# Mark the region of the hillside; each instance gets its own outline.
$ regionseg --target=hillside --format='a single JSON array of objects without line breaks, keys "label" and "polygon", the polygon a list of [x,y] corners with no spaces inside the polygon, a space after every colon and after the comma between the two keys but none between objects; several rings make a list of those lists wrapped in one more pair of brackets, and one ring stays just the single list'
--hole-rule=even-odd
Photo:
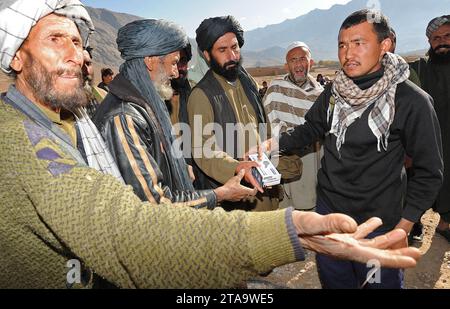
[{"label": "hillside", "polygon": [[[271,25],[251,31],[245,33],[246,42],[243,49],[244,63],[245,67],[264,67],[281,65],[284,61],[284,50],[292,41],[303,40],[311,47],[315,60],[337,60],[337,42],[338,30],[343,20],[352,12],[367,7],[367,0],[354,0],[345,5],[336,5],[327,10],[314,10],[305,15],[275,25]],[[418,54],[410,51],[426,50],[428,45],[425,35],[426,26],[432,18],[447,13],[450,6],[450,0],[398,0],[394,1],[380,0],[380,8],[390,19],[398,35],[398,52],[404,54]],[[116,37],[118,29],[129,22],[143,18],[137,16],[88,7],[89,12],[96,27],[96,33],[91,44],[95,47],[94,54],[95,61],[100,64],[118,68],[122,62],[116,44]]]},{"label": "hillside", "polygon": [[[315,59],[337,59],[337,38],[339,28],[345,18],[354,11],[367,7],[367,0],[354,0],[345,5],[336,5],[327,10],[314,10],[307,14],[285,22],[246,32],[245,36],[246,40],[245,50],[261,51],[274,46],[285,48],[293,41],[300,40],[304,41],[311,47]],[[450,6],[450,0],[398,0],[394,1],[380,0],[381,9],[390,19],[392,24],[398,35],[398,52],[403,53],[415,50],[425,49],[428,45],[425,34],[426,26],[431,19],[437,16],[448,14]]]},{"label": "hillside", "polygon": [[87,7],[90,15],[94,23],[96,30],[91,41],[91,44],[94,48],[93,57],[95,62],[101,65],[109,66],[117,70],[123,61],[120,56],[120,54],[117,49],[116,38],[118,29],[130,22],[143,18],[137,16],[126,14],[113,12],[105,9],[98,9]]}]

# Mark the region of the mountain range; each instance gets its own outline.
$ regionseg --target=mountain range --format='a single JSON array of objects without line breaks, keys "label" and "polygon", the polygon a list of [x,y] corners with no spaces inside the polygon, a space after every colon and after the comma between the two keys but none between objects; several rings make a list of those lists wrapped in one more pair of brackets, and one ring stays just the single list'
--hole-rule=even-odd
[{"label": "mountain range", "polygon": [[[287,20],[281,23],[245,32],[245,44],[242,50],[245,67],[264,67],[280,65],[284,63],[285,49],[291,42],[299,40],[306,42],[311,48],[315,60],[337,60],[337,42],[338,30],[345,17],[357,10],[368,7],[373,8],[380,8],[389,17],[398,37],[398,52],[405,54],[414,54],[413,50],[421,53],[429,47],[425,35],[425,30],[428,22],[434,17],[450,13],[450,0],[361,0],[354,0],[344,5],[335,5],[326,11],[317,9],[294,19]],[[118,29],[126,24],[143,17],[110,11],[111,10],[87,7],[88,11],[96,27],[96,31],[91,42],[94,48],[94,61],[100,66],[108,66],[117,70],[123,61],[117,49],[116,38]],[[195,45],[195,39],[190,38],[191,43]]]},{"label": "mountain range", "polygon": [[426,26],[433,17],[449,14],[450,8],[450,0],[381,0],[375,1],[369,0],[354,0],[344,5],[335,5],[326,11],[317,9],[291,20],[287,20],[279,24],[272,25],[246,32],[244,51],[251,51],[253,63],[258,62],[273,61],[273,53],[278,46],[278,58],[284,58],[284,50],[291,42],[299,40],[307,43],[312,50],[313,56],[316,60],[337,60],[337,39],[340,26],[347,16],[360,9],[367,8],[380,9],[389,18],[398,38],[398,53],[408,54],[412,51],[427,49],[429,45],[425,35]]}]

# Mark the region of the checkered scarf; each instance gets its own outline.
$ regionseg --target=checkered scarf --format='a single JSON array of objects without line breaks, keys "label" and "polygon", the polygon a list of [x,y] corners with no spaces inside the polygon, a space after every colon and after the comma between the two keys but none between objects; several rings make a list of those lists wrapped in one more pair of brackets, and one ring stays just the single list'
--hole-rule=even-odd
[{"label": "checkered scarf", "polygon": [[78,108],[75,113],[74,113],[81,138],[86,156],[86,159],[89,167],[93,168],[105,174],[111,175],[115,177],[123,183],[124,183],[123,179],[116,163],[104,142],[96,126],[93,124],[84,108]]},{"label": "checkered scarf", "polygon": [[[333,119],[330,133],[335,135],[337,138],[336,146],[339,152],[345,141],[346,130],[371,106],[375,104],[369,116],[368,125],[378,141],[378,152],[381,152],[381,146],[386,151],[388,146],[389,130],[395,116],[395,97],[397,85],[407,80],[410,74],[409,67],[405,60],[398,55],[387,53],[381,61],[385,71],[383,76],[377,83],[367,90],[361,90],[342,70],[338,75],[332,87],[332,94],[335,100],[335,105],[333,113]],[[332,109],[330,104],[329,115]]]}]

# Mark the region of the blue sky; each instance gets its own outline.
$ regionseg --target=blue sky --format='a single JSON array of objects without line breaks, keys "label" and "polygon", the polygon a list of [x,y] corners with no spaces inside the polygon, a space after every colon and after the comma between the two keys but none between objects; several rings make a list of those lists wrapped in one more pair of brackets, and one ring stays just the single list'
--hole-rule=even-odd
[{"label": "blue sky", "polygon": [[161,18],[170,20],[178,23],[187,31],[190,36],[194,35],[196,29],[202,20],[209,17],[227,15],[233,15],[239,20],[246,31],[272,24],[279,23],[287,19],[294,18],[307,13],[312,10],[317,8],[322,9],[327,9],[336,4],[344,4],[350,2],[350,0],[270,0],[190,0],[168,0],[164,1],[158,0],[80,0],[85,4],[97,8],[106,8],[113,11],[132,14],[145,18]]}]

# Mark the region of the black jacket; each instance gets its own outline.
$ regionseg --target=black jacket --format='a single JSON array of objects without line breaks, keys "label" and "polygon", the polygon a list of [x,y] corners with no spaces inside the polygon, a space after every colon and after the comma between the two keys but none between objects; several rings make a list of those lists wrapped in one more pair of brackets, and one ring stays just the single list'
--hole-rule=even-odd
[{"label": "black jacket", "polygon": [[431,95],[434,101],[434,106],[440,124],[443,144],[444,166],[446,167],[444,175],[444,184],[440,193],[435,210],[441,214],[447,222],[450,218],[450,172],[449,174],[450,166],[450,63],[442,64],[433,63],[431,59],[427,61],[425,59],[421,59],[411,65],[416,71],[420,79],[422,89]]},{"label": "black jacket", "polygon": [[[331,120],[327,115],[331,94],[331,87],[329,85],[306,115],[306,123],[283,135],[280,140],[280,150],[289,153],[296,153],[320,138],[324,138],[324,156],[321,169],[318,174],[318,198],[324,199],[333,212],[346,214],[354,218],[359,224],[372,217],[380,217],[385,224],[380,230],[387,231],[395,227],[402,218],[417,223],[422,214],[432,207],[442,185],[443,177],[442,147],[439,123],[432,105],[431,97],[411,82],[407,81],[398,85],[395,100],[395,117],[390,129],[389,145],[387,151],[377,152],[377,140],[368,126],[368,116],[373,108],[368,108],[366,112],[348,128],[345,140],[339,154],[336,147],[336,136],[329,133],[331,126]],[[402,200],[404,193],[403,185],[406,178],[402,172],[406,154],[413,158],[413,166],[415,173],[408,181],[406,196],[406,206],[403,210]],[[379,78],[364,83],[373,85]]]},{"label": "black jacket", "polygon": [[216,195],[212,190],[196,191],[192,192],[180,191],[175,187],[167,160],[167,154],[162,151],[160,138],[152,127],[149,116],[144,107],[146,103],[134,86],[119,73],[109,86],[110,91],[98,109],[93,119],[117,163],[122,176],[127,184],[132,186],[136,194],[144,201],[155,202],[159,204],[168,202],[198,208],[207,207],[212,210],[216,205]]}]

